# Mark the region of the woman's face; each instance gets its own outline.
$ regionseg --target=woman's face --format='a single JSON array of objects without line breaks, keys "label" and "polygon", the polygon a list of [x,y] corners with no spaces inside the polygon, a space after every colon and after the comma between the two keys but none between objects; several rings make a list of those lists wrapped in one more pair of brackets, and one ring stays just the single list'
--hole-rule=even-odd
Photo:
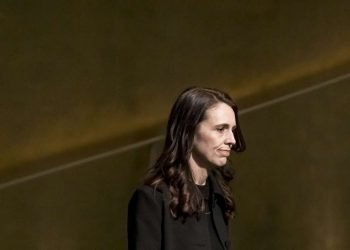
[{"label": "woman's face", "polygon": [[209,108],[206,112],[203,120],[196,127],[191,155],[193,159],[198,166],[207,168],[213,166],[219,167],[224,166],[227,162],[227,158],[230,156],[231,148],[236,142],[232,131],[235,129],[236,125],[235,115],[233,109],[225,103],[220,102]]}]

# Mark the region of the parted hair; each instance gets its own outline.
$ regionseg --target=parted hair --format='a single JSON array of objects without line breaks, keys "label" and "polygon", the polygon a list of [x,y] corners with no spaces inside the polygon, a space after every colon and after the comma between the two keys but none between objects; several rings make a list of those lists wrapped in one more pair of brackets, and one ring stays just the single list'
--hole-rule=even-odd
[{"label": "parted hair", "polygon": [[[214,105],[218,103],[225,103],[233,109],[236,120],[236,129],[233,131],[236,142],[231,149],[237,152],[243,152],[245,149],[245,144],[239,124],[238,113],[238,107],[227,93],[213,88],[206,88],[192,87],[185,90],[179,95],[172,108],[169,117],[167,125],[165,141],[163,149],[159,157],[155,163],[151,168],[145,180],[145,184],[157,188],[159,184],[165,184],[168,188],[170,192],[170,202],[169,207],[172,217],[177,218],[185,218],[189,216],[198,216],[205,212],[205,204],[202,195],[194,183],[188,163],[192,148],[195,131],[197,126],[205,117],[205,112]],[[213,169],[213,176],[224,194],[225,206],[225,215],[226,219],[231,218],[234,214],[236,208],[229,183],[233,180],[233,174],[228,165],[222,167]]]}]

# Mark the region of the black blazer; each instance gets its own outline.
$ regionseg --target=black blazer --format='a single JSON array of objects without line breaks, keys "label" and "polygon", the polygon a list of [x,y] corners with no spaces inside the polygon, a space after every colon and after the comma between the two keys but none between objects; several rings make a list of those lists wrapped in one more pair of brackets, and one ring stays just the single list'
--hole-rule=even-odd
[{"label": "black blazer", "polygon": [[[167,187],[162,187],[156,190],[149,186],[144,185],[136,190],[129,203],[128,212],[128,250],[194,250],[198,249],[205,250],[210,250],[210,236],[208,230],[208,221],[202,217],[198,220],[194,217],[189,217],[184,222],[180,219],[176,220],[171,217],[168,205],[170,196]],[[211,206],[215,229],[219,236],[222,245],[222,249],[229,250],[229,244],[228,223],[224,216],[223,209],[225,204],[223,194],[220,188],[217,184],[214,177],[210,175],[209,180],[212,184],[213,189]]]}]

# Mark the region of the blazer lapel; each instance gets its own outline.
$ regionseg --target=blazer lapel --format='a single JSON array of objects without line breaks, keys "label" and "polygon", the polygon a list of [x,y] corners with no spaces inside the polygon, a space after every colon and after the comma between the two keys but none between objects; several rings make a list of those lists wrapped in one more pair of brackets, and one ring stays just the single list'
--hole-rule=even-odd
[{"label": "blazer lapel", "polygon": [[213,176],[209,175],[210,181],[211,181],[212,189],[211,205],[213,216],[214,226],[221,243],[223,247],[223,249],[228,249],[227,246],[227,236],[228,234],[227,229],[227,225],[224,218],[224,210],[222,206],[224,206],[224,197],[223,193],[221,189],[218,185],[216,181]]}]

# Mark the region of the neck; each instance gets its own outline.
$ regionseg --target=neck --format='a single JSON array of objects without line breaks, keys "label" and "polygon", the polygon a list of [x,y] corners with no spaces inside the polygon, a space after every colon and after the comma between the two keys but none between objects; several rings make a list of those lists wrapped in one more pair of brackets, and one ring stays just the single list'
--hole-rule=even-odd
[{"label": "neck", "polygon": [[201,166],[193,159],[192,155],[191,155],[188,163],[192,174],[193,179],[196,185],[205,185],[207,180],[208,174],[207,168]]}]

